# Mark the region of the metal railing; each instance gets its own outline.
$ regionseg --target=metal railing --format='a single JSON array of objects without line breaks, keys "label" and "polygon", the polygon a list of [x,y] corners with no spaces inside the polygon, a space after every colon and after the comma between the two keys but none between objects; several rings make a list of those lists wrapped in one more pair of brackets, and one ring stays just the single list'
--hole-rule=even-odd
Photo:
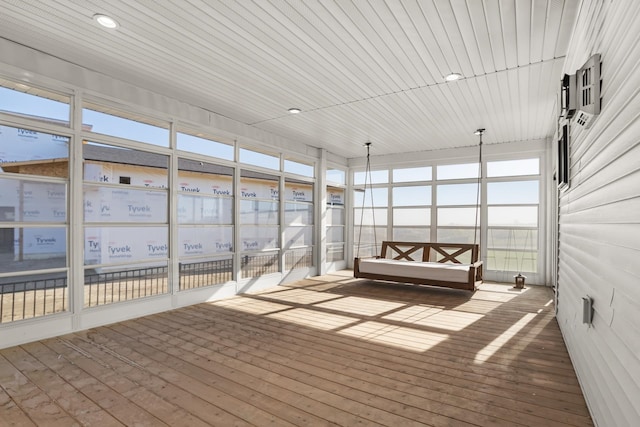
[{"label": "metal railing", "polygon": [[[84,307],[92,307],[168,293],[169,289],[168,266],[160,266],[108,272],[94,272],[87,270],[84,277]],[[69,306],[68,297],[68,278],[64,277],[23,279],[17,282],[0,283],[0,324],[67,311]],[[179,264],[179,291],[229,282],[233,280],[233,258]],[[241,257],[241,271],[244,278],[252,277],[278,272],[279,253],[275,252],[266,254],[249,254]],[[285,254],[285,266],[289,269],[313,266],[313,248],[303,248],[289,251]]]},{"label": "metal railing", "polygon": [[168,292],[168,269],[165,265],[160,267],[154,267],[101,273],[85,274],[84,283],[85,294],[84,307],[90,307],[124,301],[155,295],[163,294]]},{"label": "metal railing", "polygon": [[241,256],[241,274],[243,278],[250,278],[272,273],[276,273],[279,271],[278,252],[273,253],[263,254],[249,254]]},{"label": "metal railing", "polygon": [[192,263],[179,263],[179,290],[191,289],[229,282],[233,277],[233,259],[223,259]]},{"label": "metal railing", "polygon": [[313,248],[310,247],[306,248],[301,248],[289,250],[285,253],[285,270],[291,270],[297,268],[307,268],[313,266]]},{"label": "metal railing", "polygon": [[67,311],[68,304],[67,299],[67,276],[55,278],[37,279],[24,280],[19,282],[5,283],[0,283],[0,323],[5,323],[42,316]]}]

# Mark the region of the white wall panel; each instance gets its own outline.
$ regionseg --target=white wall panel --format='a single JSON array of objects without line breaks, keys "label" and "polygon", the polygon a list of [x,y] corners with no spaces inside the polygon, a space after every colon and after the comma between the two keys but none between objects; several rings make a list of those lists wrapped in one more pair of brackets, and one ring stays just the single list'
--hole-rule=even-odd
[{"label": "white wall panel", "polygon": [[[640,426],[640,272],[638,265],[640,250],[640,75],[638,69],[640,50],[637,46],[640,39],[640,1],[626,0],[622,1],[584,1],[572,38],[564,71],[572,75],[592,54],[602,54],[602,111],[588,130],[573,122],[570,134],[570,188],[559,195],[559,235],[558,320],[595,424],[599,426]],[[593,297],[594,316],[592,325],[582,324],[582,297]]]}]

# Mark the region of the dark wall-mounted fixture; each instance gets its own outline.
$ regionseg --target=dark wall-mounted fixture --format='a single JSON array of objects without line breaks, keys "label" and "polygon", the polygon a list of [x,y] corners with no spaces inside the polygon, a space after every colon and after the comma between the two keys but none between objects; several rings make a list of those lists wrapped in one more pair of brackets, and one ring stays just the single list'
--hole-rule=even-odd
[{"label": "dark wall-mounted fixture", "polygon": [[583,323],[586,324],[591,325],[593,320],[593,316],[594,312],[593,307],[593,299],[589,296],[585,296],[587,297],[582,297],[583,305]]},{"label": "dark wall-mounted fixture", "polygon": [[558,148],[557,167],[557,185],[560,190],[566,190],[569,186],[569,167],[570,163],[569,156],[569,124],[564,124],[559,130]]}]

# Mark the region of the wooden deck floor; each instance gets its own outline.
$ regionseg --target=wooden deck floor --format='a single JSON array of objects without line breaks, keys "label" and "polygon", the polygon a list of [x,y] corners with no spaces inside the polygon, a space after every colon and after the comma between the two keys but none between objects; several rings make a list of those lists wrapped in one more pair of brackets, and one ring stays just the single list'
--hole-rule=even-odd
[{"label": "wooden deck floor", "polygon": [[588,426],[592,424],[553,313],[552,293],[548,288],[531,287],[519,292],[506,285],[484,284],[478,293],[398,285],[352,279],[347,271],[302,281],[263,292],[185,308],[0,351],[0,425],[32,426],[111,425],[230,426],[314,426],[333,425],[356,426],[516,426]]}]

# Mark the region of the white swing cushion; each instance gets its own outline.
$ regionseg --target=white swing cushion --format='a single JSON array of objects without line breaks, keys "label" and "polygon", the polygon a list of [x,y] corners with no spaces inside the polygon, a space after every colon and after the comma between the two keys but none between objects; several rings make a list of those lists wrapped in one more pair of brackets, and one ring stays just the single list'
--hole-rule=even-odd
[{"label": "white swing cushion", "polygon": [[365,258],[359,260],[359,271],[363,273],[391,276],[407,277],[419,279],[466,283],[469,279],[469,271],[472,265],[466,264],[455,264],[431,262],[423,262],[377,258]]}]

